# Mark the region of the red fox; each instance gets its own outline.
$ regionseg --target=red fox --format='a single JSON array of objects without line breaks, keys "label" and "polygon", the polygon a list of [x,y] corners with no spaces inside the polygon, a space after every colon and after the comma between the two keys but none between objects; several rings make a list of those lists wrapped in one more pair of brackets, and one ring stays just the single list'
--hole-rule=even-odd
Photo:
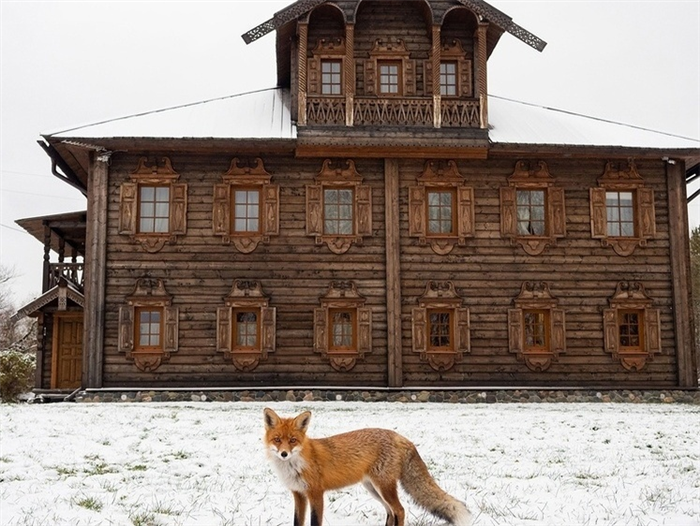
[{"label": "red fox", "polygon": [[406,492],[422,507],[440,519],[446,520],[455,526],[468,526],[471,522],[471,515],[465,504],[446,493],[435,482],[413,443],[404,437],[390,430],[380,429],[363,429],[320,439],[307,438],[306,433],[312,413],[306,411],[293,418],[282,418],[268,407],[264,411],[265,439],[268,458],[283,483],[293,494],[295,506],[294,526],[303,526],[308,502],[311,512],[311,526],[322,526],[325,491],[340,488],[361,482],[373,497],[383,504],[387,513],[386,526],[405,526],[405,512],[398,498],[397,485],[399,481]]}]

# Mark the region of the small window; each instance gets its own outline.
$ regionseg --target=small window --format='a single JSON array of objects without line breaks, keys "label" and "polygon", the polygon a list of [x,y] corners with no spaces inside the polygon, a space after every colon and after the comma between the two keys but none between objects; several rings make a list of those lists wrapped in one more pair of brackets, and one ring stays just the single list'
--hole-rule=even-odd
[{"label": "small window", "polygon": [[524,335],[524,346],[526,351],[541,350],[545,351],[549,350],[549,337],[548,333],[549,325],[549,312],[544,310],[525,310],[523,313]]},{"label": "small window", "polygon": [[428,318],[429,326],[428,334],[429,338],[429,342],[428,351],[454,351],[453,336],[453,311],[447,310],[430,310]]},{"label": "small window", "polygon": [[454,234],[456,193],[455,189],[448,189],[444,190],[427,190],[427,197],[428,235],[450,235]]},{"label": "small window", "polygon": [[400,95],[401,91],[400,87],[402,82],[401,75],[401,62],[381,62],[378,64],[379,70],[379,93],[383,95]]},{"label": "small window", "polygon": [[170,207],[170,186],[140,186],[139,191],[139,233],[165,233],[169,232]]},{"label": "small window", "polygon": [[162,309],[140,308],[136,309],[138,324],[138,333],[136,339],[137,343],[136,350],[157,350],[162,348],[162,322],[163,318],[162,313]]},{"label": "small window", "polygon": [[342,61],[338,60],[321,60],[321,93],[325,95],[340,95],[342,92]]},{"label": "small window", "polygon": [[356,319],[357,309],[330,309],[329,312],[331,329],[329,333],[330,338],[329,347],[329,351],[340,350],[356,350]]},{"label": "small window", "polygon": [[643,325],[644,311],[636,310],[620,310],[618,313],[618,323],[619,343],[621,351],[628,350],[643,350],[643,338],[644,330]]},{"label": "small window", "polygon": [[324,234],[331,235],[353,235],[353,225],[354,193],[352,189],[348,188],[324,188]]},{"label": "small window", "polygon": [[260,317],[260,313],[259,309],[234,309],[234,333],[233,338],[234,346],[234,350],[259,350]]},{"label": "small window", "polygon": [[457,96],[458,92],[457,75],[457,62],[442,62],[440,65],[440,91],[442,96]]},{"label": "small window", "polygon": [[607,235],[611,237],[635,237],[634,206],[634,193],[631,191],[613,191],[607,190],[606,195],[607,227]]},{"label": "small window", "polygon": [[261,209],[260,202],[260,189],[251,189],[237,188],[233,187],[234,214],[233,215],[233,233],[254,233],[256,234],[260,232],[260,213]]},{"label": "small window", "polygon": [[531,190],[522,190],[518,189],[516,193],[517,203],[517,225],[518,235],[523,236],[542,236],[546,235],[546,208],[545,189]]}]

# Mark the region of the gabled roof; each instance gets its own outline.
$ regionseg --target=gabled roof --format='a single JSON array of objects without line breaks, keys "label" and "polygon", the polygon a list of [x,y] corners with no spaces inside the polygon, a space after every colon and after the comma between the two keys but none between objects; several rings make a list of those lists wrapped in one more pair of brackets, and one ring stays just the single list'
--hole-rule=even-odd
[{"label": "gabled roof", "polygon": [[[544,49],[546,42],[515,23],[509,16],[482,0],[455,0],[459,3],[467,7],[482,17],[539,51]],[[243,40],[248,44],[256,40],[298,18],[303,16],[316,7],[329,0],[300,0],[274,14],[272,19],[266,21],[242,35]]]},{"label": "gabled roof", "polygon": [[84,307],[84,295],[72,284],[63,278],[58,284],[37,298],[20,309],[12,316],[11,320],[16,321],[28,316],[34,316],[38,315],[41,309],[53,302],[61,299],[70,300],[80,307]]}]

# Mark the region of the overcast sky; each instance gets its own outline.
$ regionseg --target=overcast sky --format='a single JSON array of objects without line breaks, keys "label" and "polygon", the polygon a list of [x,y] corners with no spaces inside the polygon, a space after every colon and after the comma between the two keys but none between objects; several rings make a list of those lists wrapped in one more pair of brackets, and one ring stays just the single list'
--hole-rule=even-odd
[{"label": "overcast sky", "polygon": [[[1,183],[0,252],[2,264],[16,269],[15,300],[21,303],[40,294],[43,246],[16,225],[15,219],[85,209],[82,195],[50,174],[50,160],[36,143],[40,135],[112,118],[274,86],[276,82],[273,33],[247,47],[239,35],[270,18],[291,1],[164,2],[130,1],[1,1],[1,121],[0,154]],[[515,22],[549,43],[542,54],[505,33],[489,61],[489,92],[495,95],[700,139],[700,0],[510,1],[494,0],[490,3],[513,18]],[[700,198],[690,207],[691,225],[700,225]]]}]

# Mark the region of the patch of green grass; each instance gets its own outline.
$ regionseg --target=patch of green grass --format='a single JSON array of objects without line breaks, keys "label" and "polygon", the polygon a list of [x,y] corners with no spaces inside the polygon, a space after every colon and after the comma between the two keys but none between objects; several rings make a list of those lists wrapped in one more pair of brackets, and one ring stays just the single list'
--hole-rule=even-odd
[{"label": "patch of green grass", "polygon": [[148,466],[141,464],[138,464],[128,467],[128,470],[131,471],[146,471],[148,470]]},{"label": "patch of green grass", "polygon": [[99,512],[103,509],[103,503],[98,499],[94,497],[84,496],[83,497],[72,499],[72,503],[78,506],[92,511]]}]

